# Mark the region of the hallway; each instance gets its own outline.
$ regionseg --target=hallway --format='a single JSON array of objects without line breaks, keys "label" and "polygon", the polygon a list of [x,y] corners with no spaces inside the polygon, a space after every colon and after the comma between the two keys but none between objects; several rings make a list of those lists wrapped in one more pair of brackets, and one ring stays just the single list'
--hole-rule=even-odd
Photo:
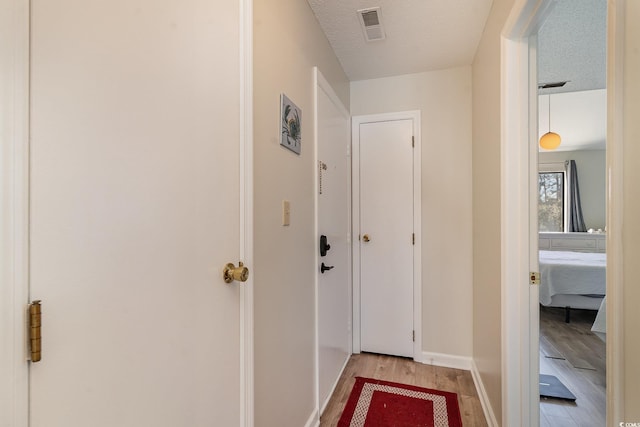
[{"label": "hallway", "polygon": [[349,397],[356,376],[360,376],[413,385],[457,393],[462,422],[465,427],[482,427],[487,425],[471,374],[469,371],[440,367],[418,363],[410,359],[383,355],[363,353],[352,355],[320,420],[320,427],[332,427],[337,425],[344,407]]}]

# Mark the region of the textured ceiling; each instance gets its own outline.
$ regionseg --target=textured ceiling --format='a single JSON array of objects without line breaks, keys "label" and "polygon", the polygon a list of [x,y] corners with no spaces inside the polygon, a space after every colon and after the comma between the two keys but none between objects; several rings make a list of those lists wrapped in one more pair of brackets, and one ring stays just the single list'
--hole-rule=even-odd
[{"label": "textured ceiling", "polygon": [[[471,64],[475,53],[493,0],[308,0],[320,24],[349,79],[353,81],[442,69]],[[356,10],[380,6],[386,39],[366,43]]]},{"label": "textured ceiling", "polygon": [[541,134],[548,130],[548,94],[552,94],[551,107],[551,129],[561,135],[563,141],[557,151],[605,149],[606,139],[606,21],[607,9],[606,0],[557,0],[553,9],[538,34],[538,83],[569,81],[563,88],[541,89],[539,93],[539,130]]},{"label": "textured ceiling", "polygon": [[[441,69],[471,64],[491,6],[491,0],[307,0],[350,80],[360,80]],[[538,66],[539,82],[570,81],[564,88],[541,91],[541,94],[581,91],[606,88],[606,0],[556,0],[551,13],[538,34]],[[358,19],[357,10],[381,6],[381,15],[387,38],[381,41],[366,42]]]},{"label": "textured ceiling", "polygon": [[602,89],[606,88],[606,13],[607,9],[606,0],[558,0],[538,34],[538,82],[543,83],[565,81],[570,81],[563,88],[544,90],[541,94]]},{"label": "textured ceiling", "polygon": [[[471,64],[493,0],[307,0],[311,7],[349,79],[353,81],[436,70]],[[593,149],[605,149],[606,97],[604,90],[591,94],[582,92],[606,88],[606,0],[556,0],[552,10],[538,34],[538,82],[543,83],[570,81],[562,88],[540,90],[540,130],[548,129],[548,94],[555,94],[552,101],[552,127],[564,137],[560,150]],[[359,21],[357,10],[380,6],[386,40],[366,42]]]}]

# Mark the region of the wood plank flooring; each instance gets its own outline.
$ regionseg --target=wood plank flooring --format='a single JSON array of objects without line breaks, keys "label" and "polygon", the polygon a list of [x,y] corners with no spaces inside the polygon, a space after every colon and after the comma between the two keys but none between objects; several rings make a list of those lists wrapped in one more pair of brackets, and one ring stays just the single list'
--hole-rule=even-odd
[{"label": "wood plank flooring", "polygon": [[[590,331],[596,312],[581,310],[573,310],[570,324],[564,323],[564,309],[541,307],[540,318],[540,373],[557,376],[578,398],[575,403],[552,399],[540,399],[540,427],[552,427],[561,426],[598,427],[606,425],[606,383],[605,344]],[[350,394],[356,376],[368,377],[448,391],[457,393],[464,427],[487,426],[470,372],[421,364],[405,358],[363,353],[352,355],[320,420],[320,427],[335,427]]]},{"label": "wood plank flooring", "polygon": [[373,378],[457,393],[463,425],[467,427],[483,427],[487,425],[470,371],[438,367],[417,363],[409,359],[390,356],[363,353],[352,355],[325,410],[320,419],[320,427],[331,427],[336,426],[351,392],[356,376]]},{"label": "wood plank flooring", "polygon": [[596,311],[580,310],[572,310],[570,324],[564,323],[564,309],[558,308],[541,307],[540,314],[540,374],[556,375],[577,398],[575,403],[556,399],[541,398],[540,407],[540,427],[563,426],[598,427],[606,425],[606,382],[605,343],[590,331]]}]

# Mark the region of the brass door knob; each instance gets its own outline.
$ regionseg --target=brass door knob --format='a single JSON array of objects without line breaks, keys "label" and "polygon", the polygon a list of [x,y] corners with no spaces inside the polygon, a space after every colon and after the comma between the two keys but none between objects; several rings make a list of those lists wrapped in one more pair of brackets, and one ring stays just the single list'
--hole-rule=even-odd
[{"label": "brass door knob", "polygon": [[370,240],[370,238],[368,234],[364,234],[363,237],[363,241],[365,242],[369,242]]},{"label": "brass door knob", "polygon": [[233,263],[227,263],[223,271],[223,278],[226,283],[230,283],[234,281],[245,282],[247,281],[249,274],[248,268],[244,266],[240,261],[238,267],[235,267]]}]

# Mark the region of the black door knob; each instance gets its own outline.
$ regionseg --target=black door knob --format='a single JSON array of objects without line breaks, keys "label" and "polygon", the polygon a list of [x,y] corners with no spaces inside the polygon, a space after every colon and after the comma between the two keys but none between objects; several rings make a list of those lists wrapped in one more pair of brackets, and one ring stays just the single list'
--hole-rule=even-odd
[{"label": "black door knob", "polygon": [[323,263],[321,263],[321,272],[322,274],[326,271],[330,270],[334,268],[334,266],[327,266]]}]

